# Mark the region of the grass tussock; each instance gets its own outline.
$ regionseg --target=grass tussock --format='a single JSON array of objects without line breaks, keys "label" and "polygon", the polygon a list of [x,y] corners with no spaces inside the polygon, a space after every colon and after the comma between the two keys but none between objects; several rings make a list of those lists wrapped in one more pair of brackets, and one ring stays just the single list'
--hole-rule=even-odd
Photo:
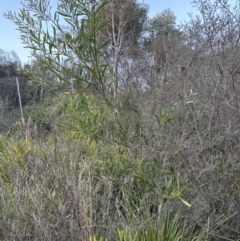
[{"label": "grass tussock", "polygon": [[[157,104],[153,114],[155,120],[148,118],[153,110],[149,109],[149,113],[143,112],[134,100],[134,95],[124,98],[124,103],[119,95],[117,117],[104,103],[89,95],[67,94],[55,96],[51,103],[47,102],[38,108],[26,110],[29,116],[24,122],[17,122],[9,129],[8,136],[0,135],[0,169],[1,185],[0,210],[1,214],[0,227],[0,240],[147,240],[221,240],[228,233],[229,227],[234,227],[239,217],[237,212],[239,195],[236,183],[238,179],[237,162],[233,154],[219,153],[211,157],[212,152],[195,149],[186,147],[202,141],[202,148],[208,144],[203,141],[201,130],[204,126],[200,119],[205,117],[204,111],[199,114],[196,109],[199,103],[189,104],[183,101],[172,107],[164,107]],[[196,94],[190,94],[189,99],[196,99]],[[190,133],[184,133],[186,124]],[[238,231],[233,229],[231,235]],[[126,108],[130,109],[125,116]],[[189,119],[196,120],[188,123]],[[148,98],[150,102],[155,100]],[[233,240],[229,235],[229,240]]]}]

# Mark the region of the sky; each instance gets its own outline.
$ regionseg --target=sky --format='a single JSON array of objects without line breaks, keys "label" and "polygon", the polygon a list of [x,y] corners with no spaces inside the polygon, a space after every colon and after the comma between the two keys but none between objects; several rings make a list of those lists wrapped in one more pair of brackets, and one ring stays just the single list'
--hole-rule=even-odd
[{"label": "sky", "polygon": [[[20,39],[20,35],[16,28],[15,24],[9,20],[3,17],[3,13],[9,10],[13,12],[18,12],[21,7],[21,0],[0,0],[0,48],[6,51],[10,51],[14,50],[17,54],[22,63],[27,63],[30,59],[30,53],[28,49],[24,48],[23,44],[22,44]],[[143,2],[149,6],[149,16],[150,18],[161,12],[166,8],[170,8],[177,17],[177,23],[188,21],[189,17],[188,13],[193,13],[193,15],[197,15],[196,10],[191,3],[191,0],[138,0],[138,2]],[[56,6],[57,0],[50,0],[51,3]],[[230,0],[229,3],[235,4],[237,0]]]}]

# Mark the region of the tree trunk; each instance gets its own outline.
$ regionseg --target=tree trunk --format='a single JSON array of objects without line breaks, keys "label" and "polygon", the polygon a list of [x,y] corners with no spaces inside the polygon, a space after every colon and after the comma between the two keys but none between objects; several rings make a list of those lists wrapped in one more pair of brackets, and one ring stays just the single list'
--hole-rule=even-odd
[{"label": "tree trunk", "polygon": [[118,51],[115,51],[114,56],[114,60],[113,71],[115,80],[114,89],[114,94],[116,95],[118,91],[118,64],[119,62]]}]

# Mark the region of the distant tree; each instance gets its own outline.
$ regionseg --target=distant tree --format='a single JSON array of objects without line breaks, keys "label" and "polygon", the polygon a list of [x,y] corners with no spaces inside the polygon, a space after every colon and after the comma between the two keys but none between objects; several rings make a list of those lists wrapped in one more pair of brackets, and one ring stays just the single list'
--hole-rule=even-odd
[{"label": "distant tree", "polygon": [[138,42],[147,22],[147,15],[148,9],[147,5],[141,4],[134,0],[110,0],[105,6],[102,10],[103,15],[109,23],[105,37],[110,40],[111,45],[107,50],[107,56],[110,57],[113,63],[112,64],[113,73],[116,79],[115,86],[115,92],[119,91],[118,90],[118,86],[119,64],[122,55],[128,56],[134,51],[132,51],[138,44]]},{"label": "distant tree", "polygon": [[176,25],[176,16],[170,9],[166,9],[151,19],[149,21],[147,29],[147,35],[145,38],[145,46],[150,55],[154,59],[153,63],[153,67],[155,70],[156,75],[160,76],[159,83],[152,83],[152,87],[157,85],[168,80],[168,75],[174,70],[170,70],[170,66],[176,65],[179,58],[179,52],[183,45],[183,36],[181,32]]},{"label": "distant tree", "polygon": [[21,62],[20,61],[18,55],[13,51],[6,51],[2,49],[0,49],[0,78],[8,78],[13,76],[17,76],[18,75],[17,68],[20,67]]},{"label": "distant tree", "polygon": [[150,39],[154,39],[161,34],[167,34],[172,32],[176,30],[176,17],[170,8],[163,10],[162,12],[156,15],[156,16],[149,20],[148,30],[150,37]]}]

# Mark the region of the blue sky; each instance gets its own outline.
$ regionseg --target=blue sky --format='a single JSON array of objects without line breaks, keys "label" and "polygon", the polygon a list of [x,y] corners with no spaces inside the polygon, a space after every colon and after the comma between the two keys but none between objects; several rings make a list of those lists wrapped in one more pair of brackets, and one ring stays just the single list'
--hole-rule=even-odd
[{"label": "blue sky", "polygon": [[[14,23],[6,19],[2,16],[3,12],[9,10],[17,12],[21,6],[21,0],[1,0],[0,7],[0,29],[1,33],[0,42],[0,49],[3,49],[9,51],[13,50],[17,53],[19,57],[22,62],[27,62],[31,59],[28,56],[30,55],[28,50],[24,48],[19,38],[19,34]],[[191,0],[138,0],[138,2],[143,2],[149,5],[150,9],[149,10],[149,17],[152,17],[168,7],[174,12],[177,17],[177,22],[183,22],[189,20],[188,13],[196,13],[191,3]],[[56,5],[57,0],[51,0],[52,5]],[[229,1],[233,4],[235,4],[236,0]]]}]

